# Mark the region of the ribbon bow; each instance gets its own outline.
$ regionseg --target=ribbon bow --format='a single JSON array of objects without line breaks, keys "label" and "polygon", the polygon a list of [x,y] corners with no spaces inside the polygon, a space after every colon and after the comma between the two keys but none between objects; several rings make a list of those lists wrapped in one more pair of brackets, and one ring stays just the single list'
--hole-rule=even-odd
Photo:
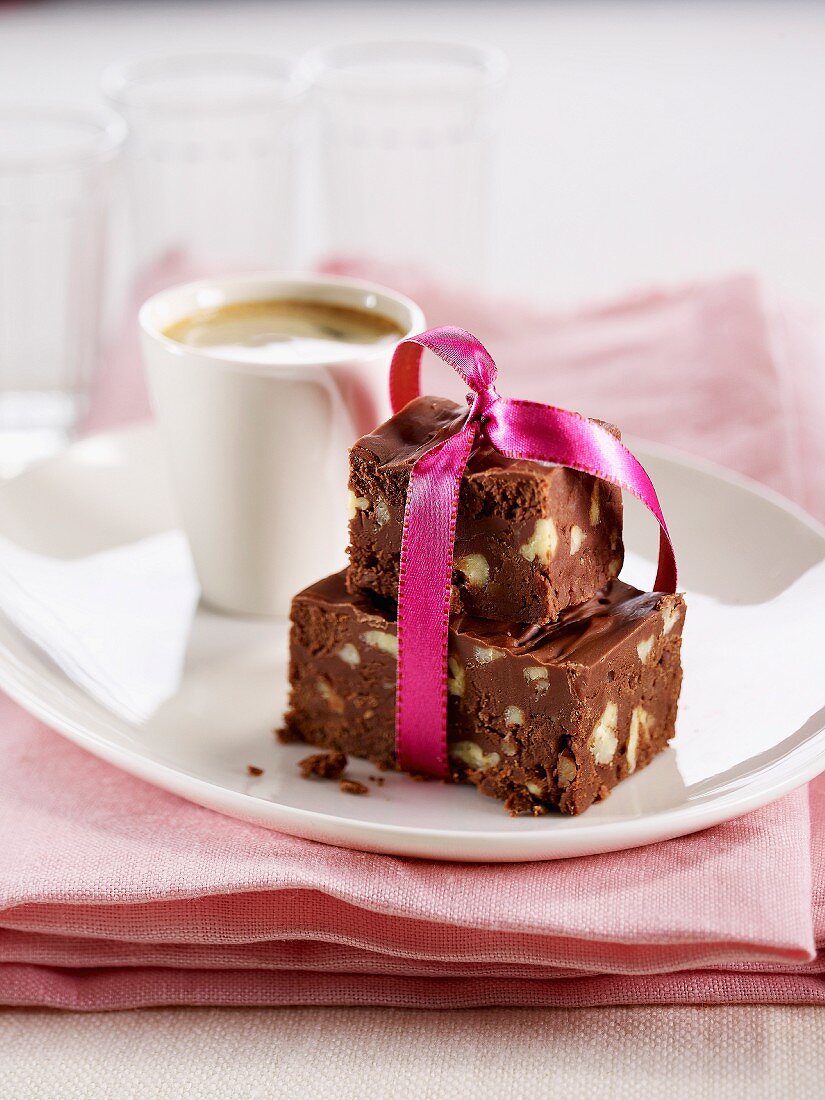
[{"label": "ribbon bow", "polygon": [[497,365],[476,337],[458,328],[440,327],[406,339],[396,347],[390,370],[390,398],[394,413],[420,394],[420,360],[425,347],[451,366],[470,387],[468,416],[447,439],[437,442],[417,460],[410,473],[403,528],[398,591],[398,650],[396,696],[396,752],[402,769],[445,779],[449,775],[446,737],[448,633],[456,520],[461,480],[472,449],[480,437],[505,457],[558,464],[594,475],[637,496],[659,521],[660,535],[658,568],[654,590],[675,592],[677,575],[673,548],[653,484],[636,458],[608,431],[579,414],[534,402],[501,398],[496,389]]}]

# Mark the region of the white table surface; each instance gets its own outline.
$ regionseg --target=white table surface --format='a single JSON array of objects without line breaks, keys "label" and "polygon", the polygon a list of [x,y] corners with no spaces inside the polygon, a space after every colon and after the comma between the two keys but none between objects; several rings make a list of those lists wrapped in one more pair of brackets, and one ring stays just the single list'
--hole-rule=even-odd
[{"label": "white table surface", "polygon": [[69,1017],[53,1012],[0,1013],[0,1095],[17,1100],[180,1100],[183,1096],[227,1100],[264,1097],[288,1100],[366,1100],[389,1096],[412,1100],[491,1098],[506,1100],[641,1100],[777,1100],[821,1097],[825,1071],[821,1010],[814,1008],[623,1008],[563,1011],[492,1009],[454,1013],[380,1009],[172,1009]]},{"label": "white table surface", "polygon": [[[825,308],[825,6],[812,3],[492,2],[250,3],[41,4],[0,9],[0,98],[96,102],[97,73],[112,59],[156,50],[265,48],[294,55],[321,41],[368,35],[462,36],[498,43],[512,61],[497,198],[494,286],[554,305],[635,287],[739,270],[756,270],[794,298]],[[168,1010],[77,1016],[35,1011],[0,1012],[0,1098],[50,1097],[322,1097],[479,1095],[504,1097],[655,1096],[710,1098],[820,1095],[825,1073],[822,1014],[815,1009],[751,1007],[566,1011],[494,1010],[453,1014],[362,1009]]]}]

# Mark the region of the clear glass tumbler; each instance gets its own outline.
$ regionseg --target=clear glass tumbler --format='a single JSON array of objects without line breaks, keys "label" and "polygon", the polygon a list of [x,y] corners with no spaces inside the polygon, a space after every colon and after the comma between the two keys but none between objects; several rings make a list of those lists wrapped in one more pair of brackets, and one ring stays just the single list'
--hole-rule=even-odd
[{"label": "clear glass tumbler", "polygon": [[91,379],[98,365],[105,242],[112,162],[124,138],[125,128],[118,118],[61,108],[11,104],[0,107],[0,474],[11,474],[33,459],[47,455],[62,446],[85,411]]},{"label": "clear glass tumbler", "polygon": [[170,256],[190,275],[210,275],[248,268],[285,268],[293,261],[295,242],[296,147],[303,87],[297,70],[289,61],[268,55],[194,54],[151,58],[110,66],[102,76],[102,90],[109,102],[124,118],[130,127],[124,158],[132,213],[135,265],[142,271]]},{"label": "clear glass tumbler", "polygon": [[459,43],[388,41],[337,45],[311,52],[304,61],[316,114],[317,151],[320,164],[323,238],[321,244],[325,258],[343,261],[376,261],[409,267],[452,281],[479,282],[483,275],[490,227],[491,176],[497,101],[507,72],[507,61],[499,50]]}]

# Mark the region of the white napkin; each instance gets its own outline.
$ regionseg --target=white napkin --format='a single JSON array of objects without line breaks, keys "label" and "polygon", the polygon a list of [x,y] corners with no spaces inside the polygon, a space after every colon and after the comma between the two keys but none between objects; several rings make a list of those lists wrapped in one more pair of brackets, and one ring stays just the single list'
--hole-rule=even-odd
[{"label": "white napkin", "polygon": [[86,557],[64,560],[33,553],[0,536],[0,611],[76,684],[114,713],[138,725],[150,717],[178,688],[199,592],[187,543],[181,532],[171,531]]}]

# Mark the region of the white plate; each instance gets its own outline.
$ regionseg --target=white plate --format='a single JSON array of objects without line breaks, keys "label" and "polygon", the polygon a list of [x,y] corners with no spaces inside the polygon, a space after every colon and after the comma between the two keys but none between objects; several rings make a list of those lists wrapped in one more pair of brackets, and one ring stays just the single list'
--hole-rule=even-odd
[{"label": "white plate", "polygon": [[[825,609],[825,533],[801,512],[759,487],[661,448],[635,447],[656,483],[674,535],[689,606],[684,645],[685,680],[674,747],[581,817],[508,818],[500,804],[468,788],[418,783],[393,774],[363,798],[344,795],[334,783],[300,781],[295,764],[307,748],[279,745],[272,736],[285,700],[286,631],[283,624],[227,618],[194,606],[192,579],[180,536],[171,534],[177,523],[152,428],[142,427],[89,439],[0,487],[0,536],[6,557],[2,600],[8,608],[10,575],[36,580],[46,609],[38,627],[25,601],[15,609],[17,627],[0,617],[0,686],[20,704],[78,744],[130,773],[214,810],[270,828],[342,846],[413,856],[474,861],[516,861],[568,857],[638,846],[698,830],[760,807],[825,770],[825,652],[819,622]],[[655,526],[631,500],[625,518],[631,582],[651,583]],[[363,780],[375,770],[356,760],[350,771]],[[247,776],[248,763],[265,769],[260,779]]]}]

